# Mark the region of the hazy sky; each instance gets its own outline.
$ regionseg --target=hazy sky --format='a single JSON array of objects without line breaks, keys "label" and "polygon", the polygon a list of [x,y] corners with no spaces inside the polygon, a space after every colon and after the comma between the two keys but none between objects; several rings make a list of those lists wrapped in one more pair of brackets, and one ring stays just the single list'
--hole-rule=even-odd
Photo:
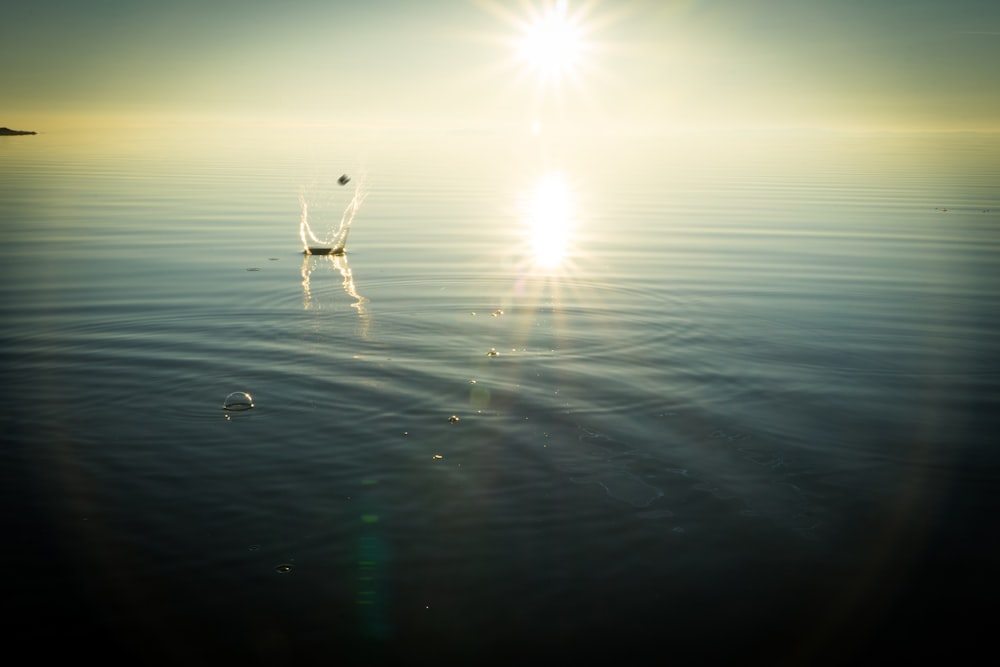
[{"label": "hazy sky", "polygon": [[[132,117],[369,125],[435,125],[476,128],[530,125],[651,130],[694,128],[1000,129],[1000,1],[987,0],[595,0],[564,3],[511,0],[35,0],[5,5],[0,24],[0,124],[30,130],[45,122]],[[521,48],[530,27],[549,12],[568,20],[569,28],[553,20],[531,50]]]}]

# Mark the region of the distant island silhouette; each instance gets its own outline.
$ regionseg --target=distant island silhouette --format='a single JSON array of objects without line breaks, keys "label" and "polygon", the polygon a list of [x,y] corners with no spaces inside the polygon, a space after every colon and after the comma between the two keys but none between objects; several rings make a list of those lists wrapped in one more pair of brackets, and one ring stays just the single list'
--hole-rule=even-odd
[{"label": "distant island silhouette", "polygon": [[0,127],[0,136],[6,136],[29,135],[34,135],[38,133],[34,131],[11,130],[12,129],[5,127]]}]

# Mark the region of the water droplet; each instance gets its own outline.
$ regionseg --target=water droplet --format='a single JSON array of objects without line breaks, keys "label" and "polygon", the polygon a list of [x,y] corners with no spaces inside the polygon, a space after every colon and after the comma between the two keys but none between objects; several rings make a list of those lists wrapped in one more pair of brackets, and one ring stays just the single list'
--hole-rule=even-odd
[{"label": "water droplet", "polygon": [[254,407],[253,399],[247,392],[231,392],[225,399],[223,409],[229,411],[243,411],[248,410]]}]

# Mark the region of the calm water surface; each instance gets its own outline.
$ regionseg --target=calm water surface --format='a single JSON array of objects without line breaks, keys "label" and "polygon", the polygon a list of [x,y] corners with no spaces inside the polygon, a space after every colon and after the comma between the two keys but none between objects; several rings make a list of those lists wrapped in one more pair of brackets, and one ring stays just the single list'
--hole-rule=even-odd
[{"label": "calm water surface", "polygon": [[[349,663],[398,658],[482,663],[528,655],[568,659],[603,651],[619,660],[732,657],[770,664],[853,660],[877,650],[917,652],[942,639],[962,650],[990,620],[976,611],[995,586],[1000,357],[997,273],[1000,239],[1000,139],[992,135],[771,137],[562,141],[469,134],[356,136],[315,129],[78,135],[56,132],[0,140],[0,373],[5,603],[18,619],[7,629],[39,653],[53,646],[183,664]],[[355,193],[363,197],[343,257],[304,256],[299,236],[303,200],[316,232],[336,227]],[[222,401],[234,390],[253,395],[253,410],[224,412]]]}]

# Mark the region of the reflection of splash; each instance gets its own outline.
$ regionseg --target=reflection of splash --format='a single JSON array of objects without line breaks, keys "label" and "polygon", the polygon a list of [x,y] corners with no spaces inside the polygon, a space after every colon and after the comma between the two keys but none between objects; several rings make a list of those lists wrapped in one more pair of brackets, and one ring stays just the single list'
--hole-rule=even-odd
[{"label": "reflection of splash", "polygon": [[301,208],[300,225],[300,236],[305,254],[339,254],[344,251],[350,227],[366,195],[363,178],[356,182],[351,200],[343,211],[337,224],[329,221],[325,236],[318,238],[309,221],[310,211],[314,217],[313,224],[323,225],[329,197],[323,202],[312,196],[308,196],[304,189],[300,192],[299,199]]},{"label": "reflection of splash", "polygon": [[323,308],[312,292],[312,274],[323,264],[327,265],[341,276],[343,291],[355,301],[349,305],[357,311],[361,322],[361,335],[367,337],[370,321],[370,317],[366,307],[368,300],[358,293],[352,273],[345,254],[312,255],[307,253],[303,260],[301,268],[304,310],[317,310]]}]

